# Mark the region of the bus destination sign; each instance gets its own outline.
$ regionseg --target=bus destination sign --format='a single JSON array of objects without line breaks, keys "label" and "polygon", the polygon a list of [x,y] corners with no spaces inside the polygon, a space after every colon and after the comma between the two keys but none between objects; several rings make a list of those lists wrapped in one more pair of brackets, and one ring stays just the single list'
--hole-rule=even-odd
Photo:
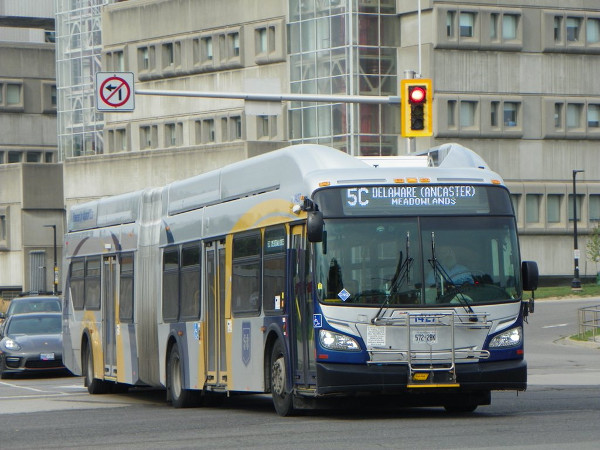
[{"label": "bus destination sign", "polygon": [[490,211],[485,187],[470,185],[431,185],[423,186],[418,186],[365,186],[348,188],[344,190],[343,208],[345,214],[392,213],[405,213],[427,210],[431,213],[436,214],[436,210],[458,210],[462,212],[475,211],[481,213],[483,209]]}]

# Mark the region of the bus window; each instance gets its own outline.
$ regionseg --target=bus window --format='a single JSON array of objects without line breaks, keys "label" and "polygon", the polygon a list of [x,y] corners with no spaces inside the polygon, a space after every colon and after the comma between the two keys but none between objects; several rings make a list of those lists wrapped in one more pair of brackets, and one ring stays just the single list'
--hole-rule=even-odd
[{"label": "bus window", "polygon": [[260,263],[261,237],[259,232],[256,232],[251,235],[239,236],[234,237],[233,242],[233,265],[232,288],[232,308],[234,315],[258,315],[260,311],[260,282],[261,276]]},{"label": "bus window", "polygon": [[94,258],[88,258],[86,261],[85,290],[85,309],[90,310],[99,310],[100,308],[101,295],[100,286],[100,274],[101,260],[98,256]]},{"label": "bus window", "polygon": [[264,310],[266,314],[280,314],[283,306],[282,302],[285,283],[285,266],[286,234],[285,227],[282,226],[265,230],[264,246],[263,297]]},{"label": "bus window", "polygon": [[164,321],[177,321],[179,314],[179,250],[177,246],[173,248],[165,249],[163,256],[163,303],[162,308]]},{"label": "bus window", "polygon": [[133,297],[134,263],[133,253],[127,253],[120,256],[120,276],[119,299],[119,320],[122,322],[133,322]]},{"label": "bus window", "polygon": [[200,249],[199,241],[191,245],[187,245],[182,248],[181,257],[181,319],[196,320],[200,317]]},{"label": "bus window", "polygon": [[73,259],[71,263],[71,275],[70,282],[72,302],[74,310],[82,310],[84,306],[84,301],[85,297],[84,293],[85,277],[85,261],[82,257],[78,259]]}]

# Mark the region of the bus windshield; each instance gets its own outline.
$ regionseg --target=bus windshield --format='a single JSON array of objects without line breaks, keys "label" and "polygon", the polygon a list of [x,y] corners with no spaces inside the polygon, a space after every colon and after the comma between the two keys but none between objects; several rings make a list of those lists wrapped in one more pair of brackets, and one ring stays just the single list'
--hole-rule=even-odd
[{"label": "bus windshield", "polygon": [[422,305],[480,304],[515,301],[521,296],[519,259],[516,228],[514,218],[509,216],[440,216],[419,217],[337,218],[326,219],[323,243],[316,244],[316,271],[319,300],[325,303],[380,306],[384,304],[405,306]]}]

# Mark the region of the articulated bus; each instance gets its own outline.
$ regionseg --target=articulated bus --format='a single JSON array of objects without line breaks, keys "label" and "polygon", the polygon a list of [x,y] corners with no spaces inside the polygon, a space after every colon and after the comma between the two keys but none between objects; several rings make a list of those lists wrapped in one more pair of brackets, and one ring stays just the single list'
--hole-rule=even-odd
[{"label": "articulated bus", "polygon": [[284,417],[300,409],[327,407],[337,398],[394,396],[394,404],[440,406],[450,411],[469,412],[490,403],[492,390],[525,390],[527,383],[523,328],[534,301],[522,294],[537,287],[537,264],[520,260],[516,223],[509,193],[502,181],[475,153],[456,144],[447,144],[411,158],[364,160],[322,145],[299,145],[277,150],[159,188],[154,188],[75,205],[69,210],[65,242],[63,334],[65,364],[73,373],[82,375],[90,394],[124,391],[133,386],[161,387],[174,407],[184,407],[238,393],[270,393],[276,412]]}]

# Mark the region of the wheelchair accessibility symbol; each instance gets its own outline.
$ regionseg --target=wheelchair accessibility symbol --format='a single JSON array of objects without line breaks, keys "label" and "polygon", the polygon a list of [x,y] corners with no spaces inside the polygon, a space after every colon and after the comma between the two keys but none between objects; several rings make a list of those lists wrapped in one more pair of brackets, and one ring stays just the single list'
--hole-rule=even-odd
[{"label": "wheelchair accessibility symbol", "polygon": [[321,328],[322,326],[322,314],[313,314],[313,327],[316,328]]}]

